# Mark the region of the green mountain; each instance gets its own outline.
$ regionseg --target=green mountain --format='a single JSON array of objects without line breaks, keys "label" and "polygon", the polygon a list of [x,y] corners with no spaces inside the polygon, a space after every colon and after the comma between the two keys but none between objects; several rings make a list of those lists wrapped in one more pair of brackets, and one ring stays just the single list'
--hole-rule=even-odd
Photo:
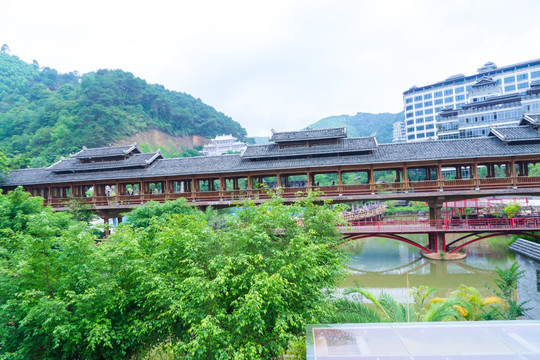
[{"label": "green mountain", "polygon": [[19,166],[41,166],[52,163],[60,156],[78,151],[82,146],[97,147],[118,142],[136,134],[154,129],[176,137],[196,136],[210,138],[223,134],[231,134],[240,139],[246,139],[246,129],[229,117],[188,94],[167,90],[163,86],[150,84],[128,72],[120,70],[100,70],[80,76],[77,72],[62,74],[48,67],[43,68],[34,60],[33,64],[29,64],[5,52],[0,52],[0,149],[9,157],[20,162]]},{"label": "green mountain", "polygon": [[388,143],[392,142],[393,132],[393,123],[404,120],[404,113],[382,113],[378,114],[364,113],[359,112],[355,115],[343,115],[326,117],[309,126],[309,128],[314,129],[347,126],[348,137],[357,137],[368,136],[375,133],[379,143]]}]

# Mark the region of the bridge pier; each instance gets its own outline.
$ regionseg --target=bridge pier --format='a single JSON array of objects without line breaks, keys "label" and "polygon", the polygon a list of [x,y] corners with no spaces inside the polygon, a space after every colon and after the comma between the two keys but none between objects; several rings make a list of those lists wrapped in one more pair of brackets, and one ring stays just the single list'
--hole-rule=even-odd
[{"label": "bridge pier", "polygon": [[440,252],[446,253],[446,244],[445,233],[443,232],[430,232],[432,233],[428,233],[428,245],[429,249],[433,251],[435,253],[442,253]]},{"label": "bridge pier", "polygon": [[126,212],[126,210],[124,209],[98,209],[100,210],[96,210],[97,215],[103,220],[105,225],[104,234],[105,237],[108,237],[110,234],[109,220],[112,219],[116,218],[118,223],[122,223],[122,216],[121,214]]}]

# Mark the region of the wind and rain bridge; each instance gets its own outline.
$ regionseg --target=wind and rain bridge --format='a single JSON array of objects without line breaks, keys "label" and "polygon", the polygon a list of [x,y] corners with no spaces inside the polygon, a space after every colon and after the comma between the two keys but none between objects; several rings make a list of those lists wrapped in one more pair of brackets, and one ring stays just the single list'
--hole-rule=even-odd
[{"label": "wind and rain bridge", "polygon": [[344,238],[356,238],[376,233],[404,241],[402,234],[418,232],[429,234],[428,245],[414,245],[428,252],[452,251],[444,240],[444,234],[452,230],[474,233],[529,233],[540,228],[537,219],[479,219],[461,224],[442,219],[441,210],[444,202],[495,196],[519,196],[540,195],[540,176],[530,170],[540,161],[540,116],[526,115],[519,126],[493,128],[487,137],[478,138],[385,144],[378,144],[375,136],[348,138],[346,128],[316,129],[286,132],[273,132],[268,145],[250,145],[242,154],[165,159],[159,152],[142,153],[136,145],[86,148],[46,168],[13,170],[0,186],[6,191],[21,186],[34,196],[42,196],[47,204],[58,210],[66,210],[68,201],[75,199],[91,204],[102,218],[107,220],[149,201],[163,201],[183,198],[197,206],[230,207],[245,199],[261,202],[268,198],[267,189],[280,188],[285,201],[294,201],[298,193],[314,189],[322,191],[321,199],[328,199],[336,203],[359,201],[380,201],[398,199],[425,201],[429,206],[429,221],[424,224],[394,224],[390,223],[366,224],[344,230]]}]

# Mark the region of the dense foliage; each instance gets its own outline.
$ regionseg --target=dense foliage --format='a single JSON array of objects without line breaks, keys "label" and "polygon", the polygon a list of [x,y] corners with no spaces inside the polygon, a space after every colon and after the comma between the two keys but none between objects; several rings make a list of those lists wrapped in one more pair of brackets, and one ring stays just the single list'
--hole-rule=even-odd
[{"label": "dense foliage", "polygon": [[340,220],[335,210],[314,205],[314,195],[287,207],[278,196],[260,207],[249,203],[226,217],[218,226],[210,226],[207,221],[213,211],[201,212],[180,200],[163,204],[150,203],[133,211],[115,234],[97,245],[86,223],[73,220],[70,216],[42,207],[42,199],[30,197],[19,189],[6,195],[0,195],[0,225],[4,232],[0,246],[0,359],[119,359],[140,358],[151,352],[189,359],[273,359],[285,352],[292,342],[303,338],[306,324],[320,317],[328,298],[325,289],[331,289],[342,274],[343,256],[334,247],[341,240],[334,225]]},{"label": "dense foliage", "polygon": [[240,124],[188,94],[170,91],[159,85],[152,85],[130,73],[119,70],[101,70],[80,76],[77,72],[62,75],[53,69],[40,67],[38,63],[28,64],[13,56],[1,51],[0,56],[0,148],[9,158],[14,158],[12,167],[42,166],[53,161],[59,156],[79,151],[82,146],[93,147],[103,146],[140,131],[155,127],[172,135],[198,135],[209,137],[229,133],[241,139],[245,138],[246,132]]},{"label": "dense foliage", "polygon": [[346,115],[332,116],[324,118],[308,127],[312,129],[316,129],[334,127],[338,127],[346,125],[349,137],[358,137],[369,136],[375,133],[379,143],[391,143],[393,136],[393,123],[404,120],[404,113],[383,113],[375,114],[358,112],[356,115]]}]

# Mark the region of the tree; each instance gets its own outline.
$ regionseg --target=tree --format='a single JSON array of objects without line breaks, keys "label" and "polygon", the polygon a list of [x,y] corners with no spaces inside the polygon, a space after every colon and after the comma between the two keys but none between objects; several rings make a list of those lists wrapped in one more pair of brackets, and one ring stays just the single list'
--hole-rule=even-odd
[{"label": "tree", "polygon": [[0,221],[3,229],[9,229],[0,242],[0,357],[12,359],[110,359],[141,358],[152,350],[163,350],[178,358],[193,359],[207,358],[274,359],[285,352],[290,343],[303,339],[306,323],[316,321],[325,310],[328,292],[342,275],[344,258],[336,246],[342,239],[335,226],[341,220],[335,209],[315,205],[316,195],[312,193],[288,207],[279,196],[264,205],[242,204],[217,230],[206,222],[210,216],[188,205],[182,200],[162,204],[152,203],[134,210],[110,237],[96,246],[93,233],[86,224],[74,221],[70,216],[41,206],[43,200],[19,190],[0,196]]},{"label": "tree", "polygon": [[5,53],[9,54],[10,52],[9,46],[7,44],[3,44],[0,51],[3,53]]},{"label": "tree", "polygon": [[509,203],[504,209],[505,214],[506,213],[508,218],[513,218],[517,216],[520,212],[520,204],[516,202],[511,202],[513,203]]}]

